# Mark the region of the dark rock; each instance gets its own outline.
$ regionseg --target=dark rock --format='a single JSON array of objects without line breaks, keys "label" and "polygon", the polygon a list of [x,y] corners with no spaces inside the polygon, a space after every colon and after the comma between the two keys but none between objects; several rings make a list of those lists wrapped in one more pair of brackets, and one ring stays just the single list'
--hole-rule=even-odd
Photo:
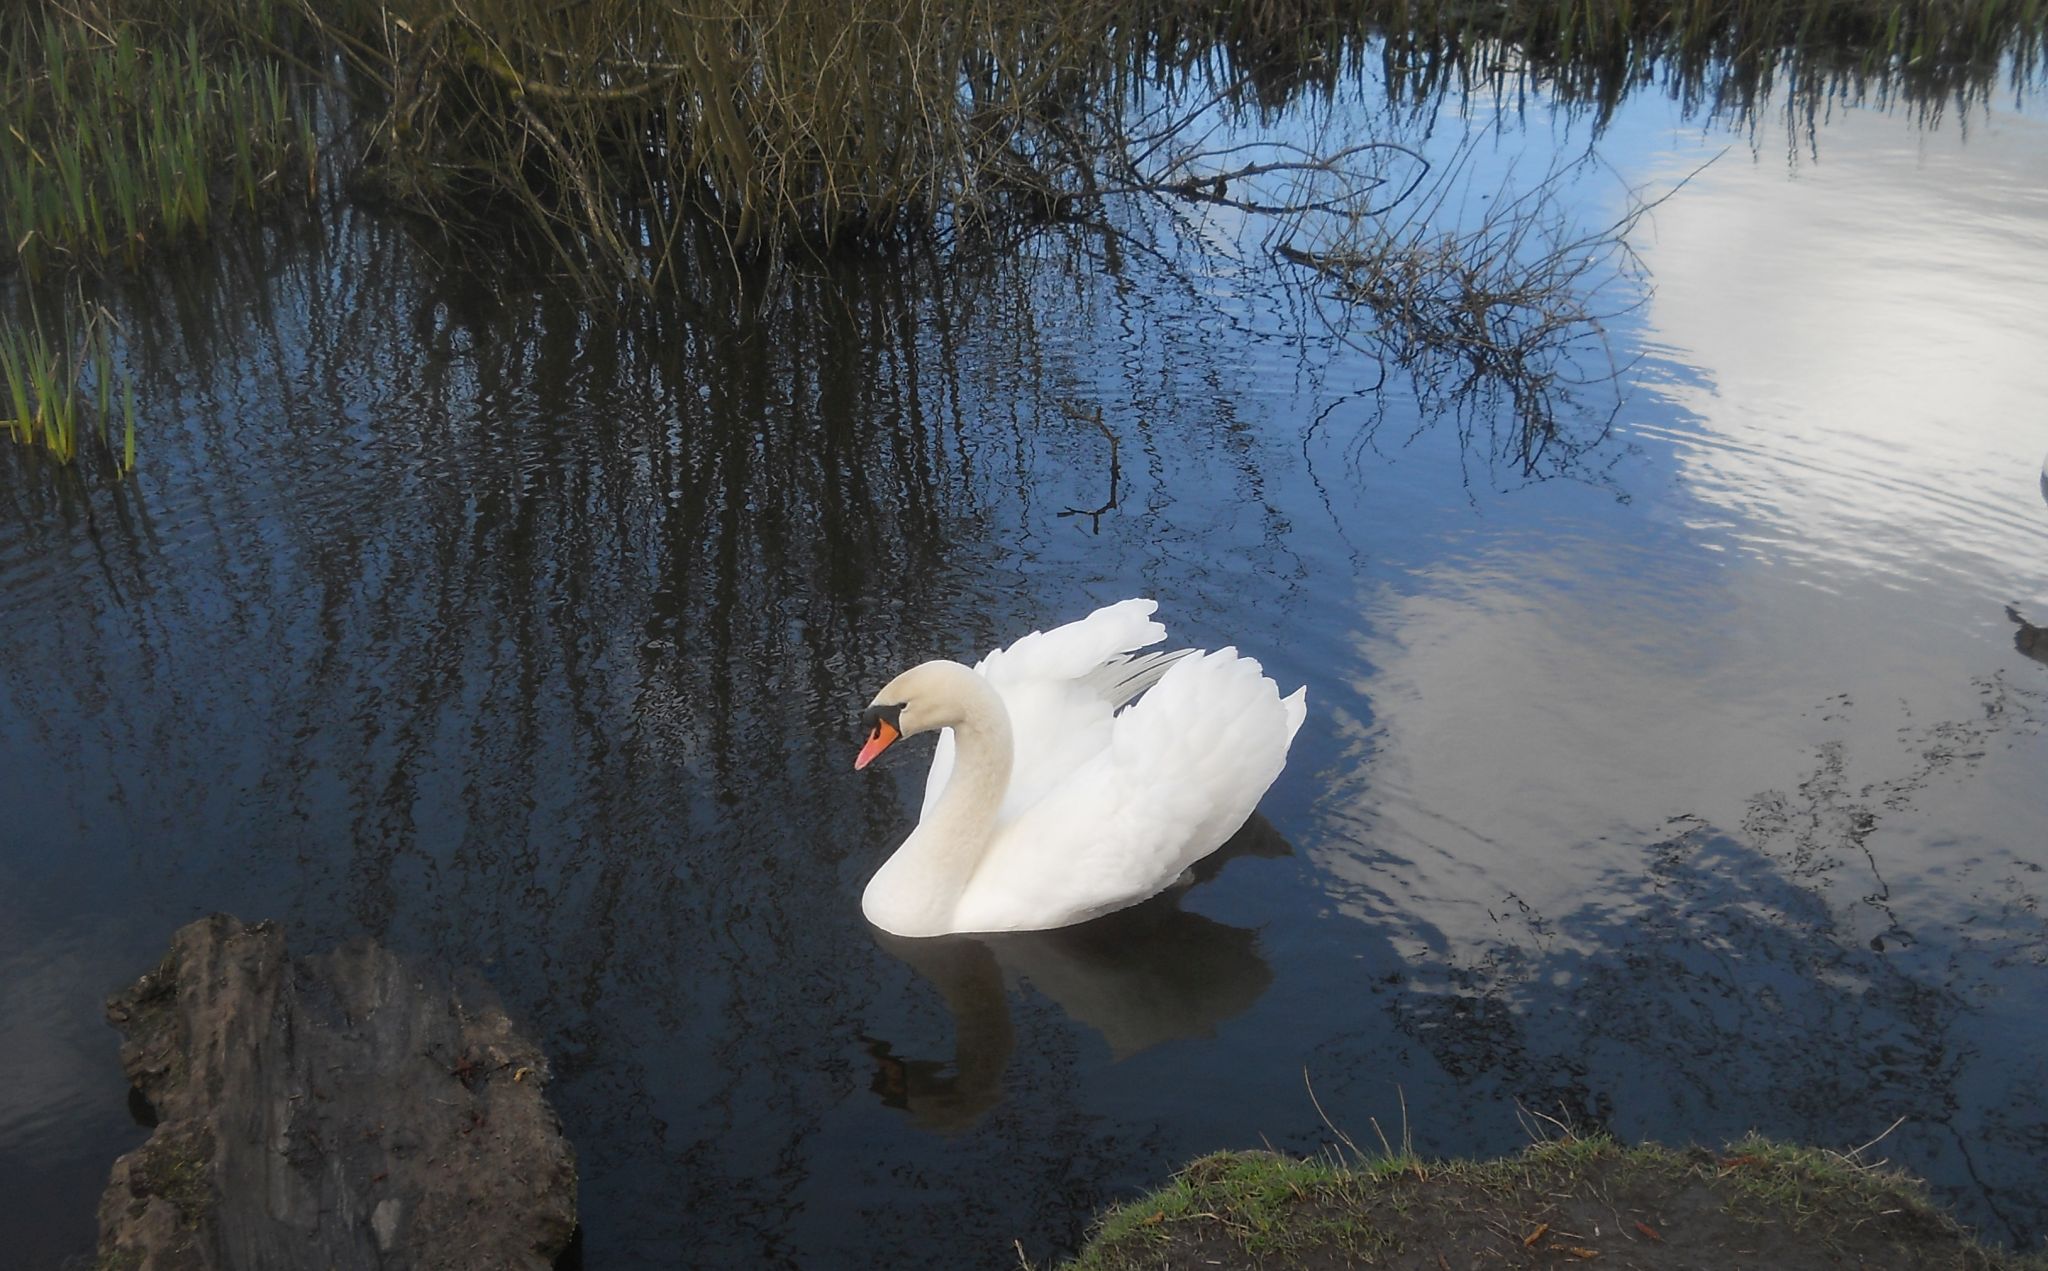
[{"label": "dark rock", "polygon": [[542,1092],[549,1074],[545,1059],[479,983],[458,991],[431,980],[369,940],[319,956],[288,958],[279,928],[218,915],[180,928],[163,963],[107,1004],[108,1017],[123,1033],[123,1067],[156,1119],[151,1139],[116,1162],[100,1207],[99,1267],[138,1271],[260,1269],[549,1268],[571,1239],[577,1210],[574,1157]]}]

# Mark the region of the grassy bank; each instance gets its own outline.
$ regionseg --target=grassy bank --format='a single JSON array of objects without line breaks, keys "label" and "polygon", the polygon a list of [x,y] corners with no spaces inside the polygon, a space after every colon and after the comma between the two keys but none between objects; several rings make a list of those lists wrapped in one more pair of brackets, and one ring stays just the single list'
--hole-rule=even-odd
[{"label": "grassy bank", "polygon": [[1156,1271],[1217,1266],[1293,1268],[1376,1267],[1425,1269],[1586,1264],[1614,1268],[1868,1268],[2048,1271],[2048,1259],[1980,1248],[1907,1177],[1836,1154],[1749,1137],[1718,1152],[1629,1146],[1600,1137],[1539,1143],[1516,1156],[1485,1162],[1427,1162],[1405,1155],[1352,1165],[1258,1153],[1224,1153],[1197,1160],[1163,1189],[1107,1213],[1071,1271]]}]

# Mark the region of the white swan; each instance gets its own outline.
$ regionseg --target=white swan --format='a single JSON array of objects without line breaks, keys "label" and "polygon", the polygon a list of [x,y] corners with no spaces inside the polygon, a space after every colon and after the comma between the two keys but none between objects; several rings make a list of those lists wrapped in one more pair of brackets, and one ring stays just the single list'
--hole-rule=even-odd
[{"label": "white swan", "polygon": [[930,771],[920,824],[872,878],[862,898],[863,914],[883,931],[905,936],[1048,929],[1073,924],[1138,903],[1172,885],[1185,869],[1231,838],[1278,775],[1306,711],[1304,687],[1285,699],[1257,662],[1230,649],[1132,654],[1166,637],[1151,600],[1131,599],[1099,609],[1081,621],[1024,637],[972,668],[950,661],[926,662],[885,685],[862,717],[867,739],[854,764],[861,769],[900,737],[943,728]]}]

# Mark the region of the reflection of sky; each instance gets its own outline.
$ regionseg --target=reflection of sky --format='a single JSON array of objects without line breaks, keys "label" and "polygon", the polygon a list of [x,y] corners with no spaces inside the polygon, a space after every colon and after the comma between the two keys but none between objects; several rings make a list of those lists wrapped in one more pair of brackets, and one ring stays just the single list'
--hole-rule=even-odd
[{"label": "reflection of sky", "polygon": [[[1451,507],[1415,483],[1419,444],[1367,476],[1377,505],[1344,525],[1374,560],[1348,604],[1358,615],[1344,695],[1324,694],[1342,757],[1323,772],[1319,831],[1305,838],[1337,909],[1396,942],[1417,1003],[1439,993],[1469,1019],[1495,1008],[1501,1034],[1474,1046],[1518,1098],[1546,1063],[1601,1100],[1619,1133],[1711,1136],[1767,1120],[1780,1135],[1875,1134],[1902,1111],[1901,1160],[1940,1177],[2036,1135],[2041,1025],[2013,997],[2014,977],[2048,962],[2048,934],[2033,906],[2048,852],[2040,834],[2048,677],[2014,651],[2003,604],[2048,614],[2048,515],[2037,488],[2048,408],[2048,121],[2005,115],[1926,133],[1895,117],[1844,109],[1819,134],[1817,158],[1757,157],[1740,141],[1666,203],[1635,239],[1656,288],[1647,305],[1615,328],[1622,353],[1642,352],[1616,432],[1635,449],[1613,472],[1626,503],[1550,483]],[[1909,1066],[1979,1055],[1972,1097],[1948,1113],[1905,1080],[1872,1068],[1867,1087],[1789,1056],[1752,1065],[1745,1054],[1893,1035]],[[1599,146],[1627,181],[1665,189],[1728,144],[1634,102]],[[1707,984],[1724,965],[1728,998],[1637,977],[1655,964]],[[1601,1020],[1614,1009],[1667,1021],[1626,1039]],[[1579,987],[1606,974],[1628,982],[1621,1003]],[[1415,1025],[1448,1069],[1466,1052]],[[1992,1186],[2028,1187],[1995,1165]]]},{"label": "reflection of sky", "polygon": [[[1656,288],[1639,320],[1649,357],[1620,428],[1640,449],[1621,478],[1638,498],[1627,509],[1533,491],[1422,546],[1412,574],[1367,592],[1361,690],[1371,703],[1371,815],[1382,831],[1480,882],[1468,893],[1444,880],[1416,885],[1475,903],[1520,887],[1560,902],[1618,863],[1587,852],[1528,877],[1516,858],[1688,814],[1734,825],[1750,796],[1784,782],[1821,743],[1847,734],[1868,749],[1898,750],[1902,729],[1974,710],[1974,676],[2034,670],[2011,654],[2004,602],[2048,611],[2048,517],[2035,488],[2040,451],[2048,442],[2048,186],[2034,179],[2048,154],[2048,124],[2012,116],[1926,134],[1895,118],[1847,110],[1824,132],[1819,159],[1786,168],[1737,148],[1694,178],[1637,239]],[[1618,128],[1614,157],[1659,189],[1698,166],[1721,142]],[[1333,868],[1362,876],[1380,867],[1339,848]]]},{"label": "reflection of sky", "polygon": [[[1252,1020],[1311,1027],[1316,1085],[1342,1121],[1399,1086],[1435,1150],[1494,1150],[1512,1104],[1561,1102],[1627,1136],[1711,1140],[1753,1128],[1848,1147],[1909,1116],[1887,1147],[1993,1233],[2038,1229],[2038,1089],[2048,1037],[2025,1003],[2048,953],[2039,907],[2048,683],[2013,650],[2002,604],[2048,609],[2048,517],[2033,486],[2047,436],[2042,279],[2048,272],[2042,124],[2008,117],[1923,134],[1901,119],[1843,111],[1794,165],[1679,120],[1666,103],[1636,99],[1596,144],[1615,172],[1587,167],[1568,188],[1581,224],[1616,218],[1628,183],[1657,195],[1729,146],[1637,234],[1656,295],[1613,326],[1618,355],[1634,357],[1611,489],[1489,471],[1445,435],[1388,427],[1364,449],[1353,443],[1370,398],[1339,402],[1306,451],[1322,497],[1276,481],[1312,618],[1270,640],[1281,681],[1309,680],[1316,715],[1268,809],[1313,799],[1312,817],[1283,819],[1341,924],[1267,927],[1279,976]],[[1539,119],[1492,136],[1470,161],[1470,206],[1584,148],[1583,124]],[[1323,1005],[1345,962],[1383,973],[1391,1029],[1360,1028]],[[1279,351],[1241,409],[1264,403],[1283,433],[1322,405]],[[1331,355],[1322,389],[1342,394],[1374,379],[1374,368]],[[1301,1062],[1293,1039],[1242,1056],[1245,1073]],[[1244,228],[1208,212],[1217,243]]]},{"label": "reflection of sky", "polygon": [[2048,431],[2048,120],[2003,115],[1970,128],[1923,132],[1898,119],[1851,109],[1829,121],[1820,158],[1793,171],[1731,153],[1660,210],[1642,249],[1658,283],[1649,322],[1673,359],[1701,371],[1705,382],[1665,389],[1700,425],[1672,437],[1691,493],[1732,517],[1731,545],[1759,556],[1800,558],[1823,587],[1841,572],[1947,574],[1942,582],[2043,604],[2048,532],[2036,480]]}]

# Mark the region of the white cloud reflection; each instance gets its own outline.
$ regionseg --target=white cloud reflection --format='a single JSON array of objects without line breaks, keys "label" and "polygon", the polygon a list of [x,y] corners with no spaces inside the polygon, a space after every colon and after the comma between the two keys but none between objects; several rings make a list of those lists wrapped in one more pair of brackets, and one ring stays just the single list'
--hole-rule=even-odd
[{"label": "white cloud reflection", "polygon": [[[1730,512],[1742,551],[1892,577],[1949,577],[1998,594],[2042,590],[2048,531],[2037,475],[2048,444],[2048,121],[2003,114],[1929,132],[1902,118],[1848,109],[1826,122],[1818,158],[1787,167],[1738,152],[1726,156],[1660,209],[1641,249],[1657,285],[1648,319],[1674,360],[1700,372],[1704,381],[1667,390],[1696,417],[1698,429],[1648,430],[1674,445],[1690,495]],[[2048,593],[2012,597],[2048,604]]]},{"label": "white cloud reflection", "polygon": [[[1643,315],[1652,357],[1670,371],[1623,420],[1645,455],[1637,507],[1618,517],[1574,517],[1560,500],[1518,529],[1541,493],[1469,533],[1470,548],[1415,564],[1413,573],[1366,596],[1354,686],[1372,717],[1348,726],[1358,769],[1337,776],[1319,859],[1340,908],[1426,941],[1467,947],[1528,938],[1523,903],[1542,921],[1619,905],[1644,884],[1645,850],[1681,816],[1739,836],[1759,794],[1799,789],[1837,755],[1842,793],[1814,803],[1818,817],[1868,803],[1880,818],[1869,856],[1811,884],[1832,893],[1852,930],[1891,922],[1865,903],[1881,892],[1925,921],[1962,922],[1972,909],[1971,862],[2048,861],[2039,840],[2014,831],[2039,822],[2039,722],[1984,722],[1987,676],[2011,675],[2020,712],[2038,710],[2041,668],[2016,657],[2002,609],[2008,599],[2048,620],[2048,517],[2036,481],[2048,434],[2048,122],[2007,117],[1924,133],[1903,119],[1851,110],[1827,124],[1818,161],[1786,166],[1730,152],[1661,208],[1639,246],[1657,288]],[[1992,752],[1931,769],[1925,757],[1958,720]],[[1653,189],[1699,164],[1699,146],[1649,168]]]}]

